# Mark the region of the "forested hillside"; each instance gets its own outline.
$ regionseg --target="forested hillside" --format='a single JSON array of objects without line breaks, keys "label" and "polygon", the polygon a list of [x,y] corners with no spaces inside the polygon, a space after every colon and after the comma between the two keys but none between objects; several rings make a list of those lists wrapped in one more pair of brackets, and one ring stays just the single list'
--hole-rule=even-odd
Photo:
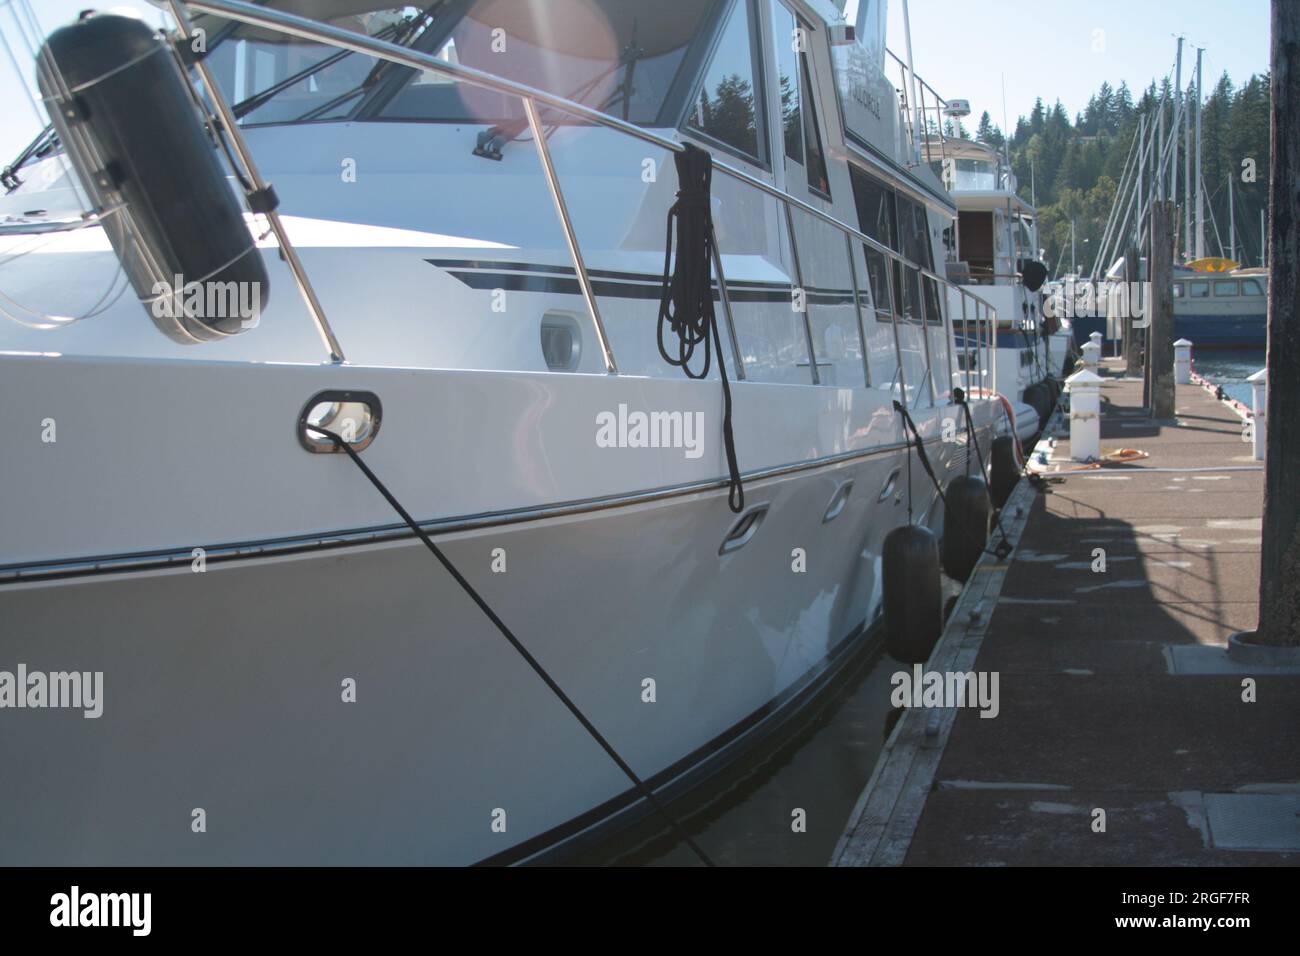
[{"label": "forested hillside", "polygon": [[[1145,113],[1151,121],[1169,85],[1168,79],[1160,89],[1154,83],[1136,100],[1123,82],[1117,89],[1104,82],[1085,109],[1071,120],[1059,101],[1049,108],[1039,99],[1030,115],[1019,119],[1008,146],[1022,197],[1035,200],[1040,214],[1040,242],[1046,249],[1045,261],[1054,275],[1070,271],[1070,222],[1075,219],[1077,256],[1081,271],[1090,271],[1138,125],[1138,116]],[[1260,210],[1267,208],[1270,105],[1269,76],[1253,76],[1236,88],[1226,73],[1208,93],[1202,118],[1202,172],[1207,200],[1205,251],[1210,255],[1227,254],[1229,243],[1229,202],[1227,177],[1233,174],[1237,256],[1246,265],[1260,264]],[[984,112],[973,138],[1001,146],[1005,137]],[[1254,181],[1243,181],[1243,160],[1254,159]],[[1165,135],[1172,125],[1172,97],[1165,97]],[[1179,221],[1181,234],[1183,164],[1179,159]]]}]

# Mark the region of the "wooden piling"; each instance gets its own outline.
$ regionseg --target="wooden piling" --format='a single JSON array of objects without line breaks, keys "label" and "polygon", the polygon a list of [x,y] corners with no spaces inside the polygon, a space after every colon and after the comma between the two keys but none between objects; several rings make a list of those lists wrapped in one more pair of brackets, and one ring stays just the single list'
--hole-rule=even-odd
[{"label": "wooden piling", "polygon": [[1300,5],[1288,0],[1272,0],[1270,231],[1267,368],[1269,385],[1267,406],[1266,469],[1260,579],[1260,623],[1254,642],[1285,646],[1300,646],[1300,287],[1297,282],[1297,262],[1300,254],[1300,125],[1294,119],[1300,112]]},{"label": "wooden piling", "polygon": [[1168,201],[1157,201],[1151,205],[1151,259],[1149,263],[1149,297],[1147,305],[1147,314],[1150,327],[1150,351],[1147,358],[1150,371],[1152,418],[1168,420],[1175,417],[1174,360],[1174,321],[1172,291],[1173,242],[1173,205]]}]

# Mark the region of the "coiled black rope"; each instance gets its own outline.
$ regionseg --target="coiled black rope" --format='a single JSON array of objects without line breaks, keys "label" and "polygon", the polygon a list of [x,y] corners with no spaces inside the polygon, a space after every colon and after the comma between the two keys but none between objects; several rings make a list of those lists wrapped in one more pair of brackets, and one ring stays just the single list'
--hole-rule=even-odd
[{"label": "coiled black rope", "polygon": [[453,578],[533,670],[631,781],[639,793],[670,825],[674,831],[707,867],[715,864],[586,716],[451,562],[361,458],[348,442],[335,433],[316,425],[308,425],[308,430],[325,436],[341,448]]},{"label": "coiled black rope", "polygon": [[[717,325],[711,275],[716,243],[711,216],[711,182],[712,164],[710,154],[688,143],[684,150],[674,155],[679,185],[677,199],[667,215],[664,271],[657,330],[658,351],[668,364],[682,368],[689,379],[703,379],[708,375],[715,346],[723,393],[723,437],[729,473],[729,508],[737,514],[744,509],[744,491],[736,456],[732,422],[732,397]],[[703,366],[697,371],[690,367],[697,347],[703,346]],[[677,337],[676,356],[671,355],[665,345],[666,333]],[[674,220],[676,220],[676,260],[673,256]]]}]

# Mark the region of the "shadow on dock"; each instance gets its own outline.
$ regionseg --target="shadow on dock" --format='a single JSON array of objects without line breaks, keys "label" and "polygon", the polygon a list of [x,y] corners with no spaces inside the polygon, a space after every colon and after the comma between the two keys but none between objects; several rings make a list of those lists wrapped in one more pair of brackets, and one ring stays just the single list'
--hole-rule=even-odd
[{"label": "shadow on dock", "polygon": [[[1128,865],[1293,863],[1300,859],[1300,674],[1249,667],[1226,658],[1227,635],[1256,626],[1263,482],[1234,413],[1198,387],[1179,386],[1177,424],[1141,419],[1141,381],[1110,378],[1103,387],[1103,448],[1143,447],[1152,457],[1130,466],[1075,473],[1041,493],[1018,488],[1018,499],[1029,514],[999,592],[985,598],[993,615],[975,641],[974,671],[998,674],[998,716],[988,719],[972,708],[957,709],[949,736],[900,733],[865,793],[836,858],[841,865]],[[1068,458],[1068,441],[1060,440],[1053,457]],[[938,648],[928,667],[944,659]]]}]

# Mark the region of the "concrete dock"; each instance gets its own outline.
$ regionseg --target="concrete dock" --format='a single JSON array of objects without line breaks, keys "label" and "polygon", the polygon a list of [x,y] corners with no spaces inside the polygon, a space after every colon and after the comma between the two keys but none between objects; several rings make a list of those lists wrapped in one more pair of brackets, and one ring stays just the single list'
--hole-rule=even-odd
[{"label": "concrete dock", "polygon": [[[1150,453],[1143,461],[1066,474],[1044,485],[1022,480],[1004,509],[1003,523],[1016,551],[1003,563],[986,554],[965,589],[926,670],[998,674],[997,716],[986,719],[973,707],[910,707],[896,726],[835,851],[833,865],[1236,865],[1300,863],[1300,670],[1252,665],[1228,658],[1227,635],[1257,625],[1263,478],[1238,414],[1199,385],[1178,385],[1174,421],[1152,422],[1142,409],[1142,381],[1122,378],[1119,364],[1102,363],[1102,449],[1136,448]],[[1057,416],[1052,463],[1070,469],[1068,425]]]}]

